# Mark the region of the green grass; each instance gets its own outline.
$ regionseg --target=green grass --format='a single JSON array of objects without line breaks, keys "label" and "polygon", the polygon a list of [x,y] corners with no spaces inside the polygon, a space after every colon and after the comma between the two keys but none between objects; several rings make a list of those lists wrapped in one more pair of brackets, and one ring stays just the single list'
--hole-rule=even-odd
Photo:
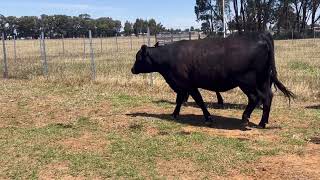
[{"label": "green grass", "polygon": [[291,69],[300,71],[309,75],[316,76],[320,74],[320,67],[319,67],[312,65],[308,64],[310,63],[299,61],[293,61],[289,63],[290,70]]},{"label": "green grass", "polygon": [[152,99],[146,96],[132,96],[127,94],[121,93],[115,93],[117,94],[113,94],[110,98],[113,108],[117,111],[122,110],[126,108],[133,108],[131,107],[141,106],[147,103],[148,102]]}]

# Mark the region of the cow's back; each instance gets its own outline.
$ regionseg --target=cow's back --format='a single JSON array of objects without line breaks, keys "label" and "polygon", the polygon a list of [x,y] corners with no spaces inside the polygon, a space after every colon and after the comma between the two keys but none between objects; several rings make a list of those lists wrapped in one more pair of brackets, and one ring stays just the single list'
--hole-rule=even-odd
[{"label": "cow's back", "polygon": [[171,71],[178,79],[189,86],[219,91],[225,91],[236,87],[241,76],[245,76],[247,73],[263,71],[268,60],[268,56],[265,42],[257,37],[238,36],[234,38],[220,39],[208,39],[189,41],[182,41],[163,47],[163,53],[165,58],[169,59]]}]

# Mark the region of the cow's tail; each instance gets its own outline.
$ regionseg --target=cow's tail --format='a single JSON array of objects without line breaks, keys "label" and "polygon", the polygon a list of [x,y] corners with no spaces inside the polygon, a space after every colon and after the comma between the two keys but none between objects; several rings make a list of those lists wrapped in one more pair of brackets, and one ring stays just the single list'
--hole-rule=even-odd
[{"label": "cow's tail", "polygon": [[263,38],[266,42],[267,41],[269,52],[270,63],[271,73],[271,83],[273,83],[276,90],[279,89],[289,100],[289,105],[292,99],[296,98],[296,95],[291,91],[287,89],[284,85],[278,78],[278,76],[275,62],[275,58],[274,43],[272,36],[270,33],[265,33],[267,34],[263,34]]}]

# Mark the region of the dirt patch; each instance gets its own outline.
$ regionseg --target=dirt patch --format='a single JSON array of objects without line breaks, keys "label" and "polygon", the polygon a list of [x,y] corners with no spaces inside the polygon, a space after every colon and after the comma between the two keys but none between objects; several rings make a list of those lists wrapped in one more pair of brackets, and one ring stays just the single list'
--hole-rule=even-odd
[{"label": "dirt patch", "polygon": [[69,170],[69,166],[68,162],[59,162],[55,163],[52,163],[45,166],[40,170],[39,175],[39,179],[48,180],[58,179],[71,180],[83,180],[87,178],[83,177],[76,177],[69,175],[67,175]]},{"label": "dirt patch", "polygon": [[89,179],[96,180],[101,179],[103,178],[94,177],[90,177],[90,178],[82,176],[74,176],[68,175],[69,171],[69,166],[68,162],[58,162],[56,163],[52,163],[45,166],[41,169],[38,175],[40,180],[53,180],[57,179],[66,180],[82,180]]},{"label": "dirt patch", "polygon": [[149,127],[149,126],[145,128],[145,131],[148,136],[154,136],[161,135],[162,132],[158,132],[160,131],[158,129],[154,127]]},{"label": "dirt patch", "polygon": [[258,162],[253,164],[254,175],[250,176],[256,179],[315,179],[313,180],[319,179],[320,175],[320,145],[315,145],[309,144],[306,151],[303,156],[295,155],[288,155],[286,154],[277,156],[265,157],[261,158]]},{"label": "dirt patch", "polygon": [[32,108],[36,108],[39,113],[38,114],[34,114],[32,115],[32,119],[34,119],[34,122],[37,127],[41,127],[53,122],[56,123],[63,123],[70,122],[74,121],[78,117],[92,117],[92,119],[99,119],[110,112],[111,108],[109,104],[105,102],[102,102],[98,104],[93,108],[83,107],[78,107],[68,106],[68,107],[56,105],[55,103],[47,101],[48,102],[44,102],[45,106],[39,105],[38,107],[34,107]]},{"label": "dirt patch", "polygon": [[201,172],[198,168],[192,161],[184,159],[176,159],[165,161],[167,160],[159,159],[156,164],[158,173],[161,177],[164,177],[168,179],[178,179],[176,178],[183,179],[201,179],[205,178],[214,179],[222,179],[217,176],[212,174],[208,175],[209,174],[208,172],[204,173]]},{"label": "dirt patch", "polygon": [[132,121],[129,117],[122,114],[108,114],[110,115],[106,115],[103,117],[99,117],[101,118],[97,119],[99,123],[102,127],[104,129],[113,131],[122,132],[128,130],[129,126]]},{"label": "dirt patch", "polygon": [[6,100],[0,100],[0,106],[4,108],[0,108],[0,127],[17,126],[22,127],[26,126],[39,127],[43,127],[49,124],[56,123],[66,123],[71,122],[75,120],[79,117],[93,117],[97,119],[103,117],[111,111],[110,103],[106,102],[100,102],[91,107],[87,107],[86,103],[81,103],[69,102],[70,97],[66,97],[59,95],[53,95],[37,96],[33,94],[28,94],[31,92],[27,92],[27,94],[23,94],[20,96],[9,98],[4,99]]},{"label": "dirt patch", "polygon": [[81,137],[77,138],[68,138],[58,143],[64,146],[64,147],[73,151],[87,151],[102,152],[105,148],[105,147],[109,145],[109,141],[108,143],[107,140],[100,137],[97,137],[91,133],[87,132],[85,132]]},{"label": "dirt patch", "polygon": [[271,131],[264,132],[259,129],[253,128],[249,130],[245,131],[241,130],[229,130],[219,129],[207,127],[206,127],[187,126],[182,128],[184,132],[190,133],[197,132],[205,133],[205,134],[213,136],[221,136],[229,138],[235,138],[243,140],[260,140],[273,142],[282,140],[281,139],[281,138],[275,135],[274,131],[270,130]]}]

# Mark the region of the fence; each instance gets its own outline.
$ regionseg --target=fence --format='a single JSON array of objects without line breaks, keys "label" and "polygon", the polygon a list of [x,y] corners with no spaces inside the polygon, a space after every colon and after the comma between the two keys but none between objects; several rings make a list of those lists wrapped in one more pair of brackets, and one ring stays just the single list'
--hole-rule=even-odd
[{"label": "fence", "polygon": [[177,41],[186,40],[190,40],[203,38],[199,32],[183,32],[176,34],[165,32],[164,32],[156,35],[156,41],[161,45],[169,44]]},{"label": "fence", "polygon": [[[140,49],[142,44],[147,44],[151,46],[157,41],[164,41],[164,43],[186,39],[198,39],[199,37],[198,33],[191,33],[191,38],[189,33],[173,35],[169,34],[160,34],[156,36],[150,36],[146,35],[125,37],[121,36],[113,37],[102,37],[94,38],[90,37],[88,32],[88,37],[70,39],[66,38],[56,39],[47,39],[43,36],[37,40],[21,40],[17,39],[7,40],[2,39],[2,47],[0,51],[0,72],[4,78],[27,79],[41,76],[52,79],[59,80],[73,80],[77,81],[92,80],[103,80],[112,81],[117,83],[128,82],[141,82],[139,78],[143,79],[143,83],[147,82],[152,85],[158,83],[162,78],[156,74],[149,76],[133,76],[130,70],[135,60],[135,54]],[[318,64],[320,57],[320,39],[311,39],[297,40],[293,39],[277,41],[275,42],[277,63],[284,62],[278,68],[281,70],[282,66],[296,68],[311,67],[311,73],[316,74],[316,78],[320,77],[318,68]],[[300,76],[309,74],[305,73]]]},{"label": "fence", "polygon": [[[157,40],[157,36],[150,36],[150,32],[145,35],[124,37],[124,36],[92,38],[90,30],[87,37],[77,38],[46,39],[43,32],[38,40],[21,40],[14,38],[10,40],[5,40],[5,37],[1,38],[3,47],[0,55],[3,60],[0,66],[2,66],[1,70],[4,78],[9,78],[26,79],[41,75],[47,78],[55,77],[64,79],[76,76],[80,79],[80,77],[90,78],[95,81],[98,75],[112,78],[122,73],[129,77],[130,68],[134,62],[135,53],[140,49],[144,43],[151,47]],[[149,84],[153,84],[154,78],[152,74],[148,80]],[[192,39],[198,39],[198,34],[192,34]],[[175,40],[186,39],[180,35]],[[173,34],[173,37],[178,36]]]}]

